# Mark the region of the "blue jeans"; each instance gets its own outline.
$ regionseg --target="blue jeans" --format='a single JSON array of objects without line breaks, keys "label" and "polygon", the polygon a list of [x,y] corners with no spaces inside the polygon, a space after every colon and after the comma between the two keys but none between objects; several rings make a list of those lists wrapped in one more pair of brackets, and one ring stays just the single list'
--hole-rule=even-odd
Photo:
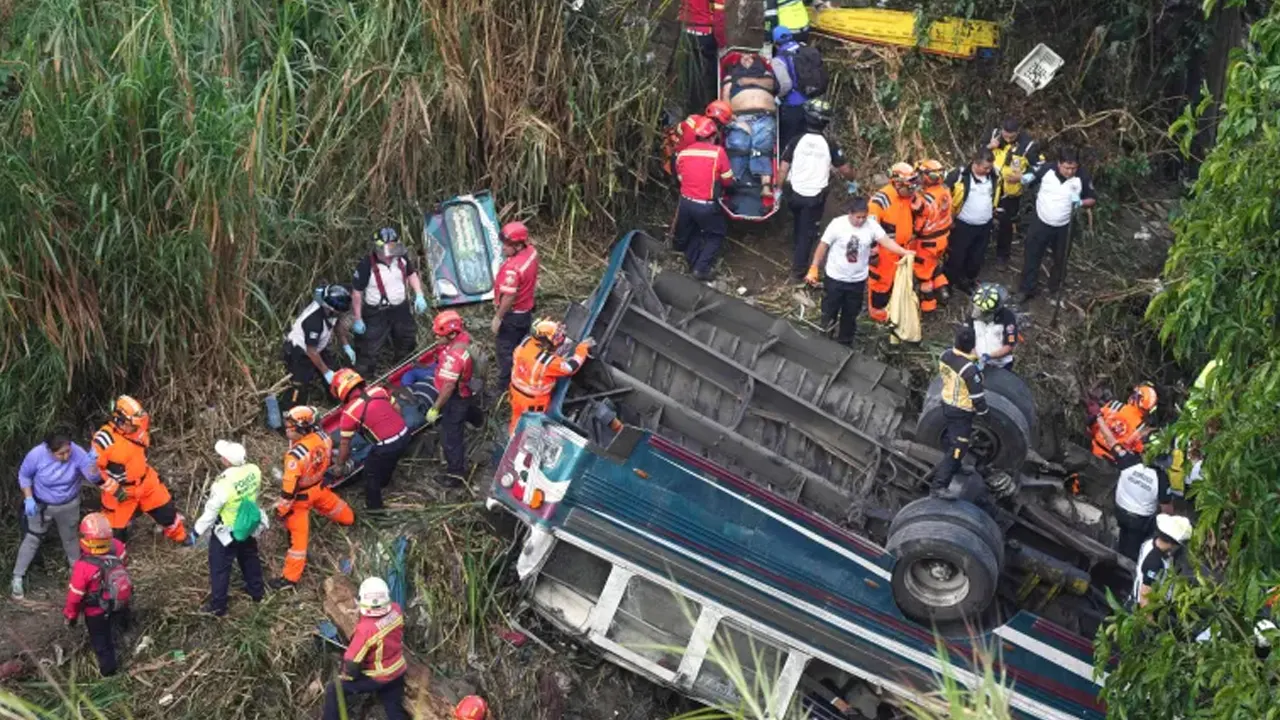
[{"label": "blue jeans", "polygon": [[750,113],[735,117],[734,123],[727,127],[725,145],[735,177],[743,180],[749,175],[754,175],[758,185],[758,176],[773,174],[773,159],[776,141],[776,123],[772,114],[762,113]]}]

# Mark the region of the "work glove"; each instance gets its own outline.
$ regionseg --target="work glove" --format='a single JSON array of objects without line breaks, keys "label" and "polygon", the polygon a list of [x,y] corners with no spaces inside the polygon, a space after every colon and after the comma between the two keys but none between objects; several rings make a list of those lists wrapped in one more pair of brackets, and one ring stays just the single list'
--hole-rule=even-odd
[{"label": "work glove", "polygon": [[366,326],[365,322],[361,319],[355,319],[352,325],[352,331],[357,335],[363,335],[366,330]]},{"label": "work glove", "polygon": [[989,354],[984,353],[980,357],[978,362],[978,366],[980,370],[985,369],[985,366],[989,363],[991,359]]},{"label": "work glove", "polygon": [[24,515],[27,517],[33,517],[37,514],[38,510],[36,502],[33,497],[26,497],[24,500]]},{"label": "work glove", "polygon": [[441,414],[440,409],[436,407],[431,407],[426,414],[426,423],[429,425],[433,425],[438,421]]},{"label": "work glove", "polygon": [[197,533],[193,531],[189,531],[182,543],[182,546],[187,547],[195,547],[201,536]]},{"label": "work glove", "polygon": [[292,507],[292,503],[284,500],[280,500],[275,503],[274,508],[277,514],[281,519],[288,515]]},{"label": "work glove", "polygon": [[343,351],[348,358],[353,365],[356,361],[356,354],[354,350],[350,344],[344,344],[342,347]]},{"label": "work glove", "polygon": [[424,296],[420,293],[416,295],[414,302],[414,312],[420,315],[426,313],[428,306]]},{"label": "work glove", "polygon": [[128,500],[128,495],[124,486],[118,484],[113,494],[117,502],[122,503]]},{"label": "work glove", "polygon": [[850,180],[846,182],[846,190],[847,194],[852,195],[857,195],[859,188],[858,182]]},{"label": "work glove", "polygon": [[812,286],[818,286],[820,282],[819,268],[815,265],[810,266],[804,279],[806,283]]},{"label": "work glove", "polygon": [[1026,173],[1021,176],[1021,181],[1023,185],[1032,183],[1035,179],[1035,175],[1032,173]]},{"label": "work glove", "polygon": [[323,376],[324,380],[327,385],[331,384],[335,375],[334,371],[330,370],[326,370]]}]

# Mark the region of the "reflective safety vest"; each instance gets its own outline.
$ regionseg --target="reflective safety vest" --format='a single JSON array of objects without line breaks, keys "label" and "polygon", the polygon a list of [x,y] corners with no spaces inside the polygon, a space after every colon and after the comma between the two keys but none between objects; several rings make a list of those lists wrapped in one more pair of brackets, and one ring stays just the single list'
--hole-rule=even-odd
[{"label": "reflective safety vest", "polygon": [[308,434],[295,443],[286,454],[281,497],[285,500],[294,500],[300,492],[312,488],[321,482],[330,464],[333,444],[330,436],[321,430]]},{"label": "reflective safety vest", "polygon": [[130,486],[140,484],[149,479],[158,479],[155,470],[149,466],[146,454],[147,445],[118,432],[114,426],[109,423],[102,426],[94,435],[91,443],[96,456],[96,464],[104,479],[104,491],[113,492],[115,484]]},{"label": "reflective safety vest", "polygon": [[514,353],[511,388],[527,397],[536,398],[550,395],[558,379],[575,374],[586,359],[588,348],[585,343],[578,343],[572,357],[564,358],[544,348],[537,338],[530,336],[525,339]]},{"label": "reflective safety vest", "polygon": [[804,0],[766,0],[765,15],[766,23],[770,28],[780,26],[786,27],[794,32],[807,30],[810,25],[809,13]]},{"label": "reflective safety vest", "polygon": [[250,463],[225,469],[214,482],[212,492],[222,494],[228,499],[219,512],[220,523],[230,529],[234,526],[237,514],[243,502],[256,503],[261,483],[261,472],[257,465]]},{"label": "reflective safety vest", "polygon": [[919,196],[920,200],[919,209],[914,219],[915,232],[920,240],[931,240],[943,236],[952,228],[952,215],[951,211],[952,199],[951,193],[945,184],[924,187]]},{"label": "reflective safety vest", "polygon": [[914,224],[912,202],[913,198],[900,196],[891,182],[874,193],[869,203],[869,216],[875,218],[887,234],[891,236],[901,247],[907,247],[913,236]]},{"label": "reflective safety vest", "polygon": [[[1141,454],[1145,447],[1141,432],[1146,429],[1145,414],[1139,407],[1131,403],[1124,403],[1113,401],[1101,409],[1095,423],[1105,423],[1119,445],[1127,451],[1136,454]],[[1101,433],[1095,425],[1093,432],[1092,452],[1095,456],[1106,459],[1113,459],[1111,451]]]}]

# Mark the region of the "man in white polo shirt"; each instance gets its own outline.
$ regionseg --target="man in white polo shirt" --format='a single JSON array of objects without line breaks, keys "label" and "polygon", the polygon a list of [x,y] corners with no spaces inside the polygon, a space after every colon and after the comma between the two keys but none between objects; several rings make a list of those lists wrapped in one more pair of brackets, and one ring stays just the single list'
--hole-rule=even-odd
[{"label": "man in white polo shirt", "polygon": [[[788,205],[793,215],[793,250],[792,273],[793,280],[802,280],[806,266],[813,254],[816,235],[825,207],[832,172],[838,173],[847,181],[853,181],[853,171],[840,148],[824,132],[831,118],[831,106],[826,100],[815,98],[807,101],[804,106],[806,126],[803,132],[786,145],[781,154],[778,172],[779,183],[785,184]],[[856,184],[850,184],[851,188],[856,192]]]},{"label": "man in white polo shirt", "polygon": [[1023,175],[1023,187],[1039,182],[1035,214],[1026,238],[1024,263],[1018,303],[1023,303],[1035,296],[1040,267],[1047,250],[1053,253],[1053,259],[1049,281],[1049,291],[1055,295],[1060,289],[1065,277],[1067,260],[1066,256],[1071,220],[1076,207],[1093,207],[1096,201],[1089,177],[1080,167],[1077,152],[1072,148],[1063,148],[1056,163],[1045,163],[1036,172]]},{"label": "man in white polo shirt", "polygon": [[820,280],[819,267],[825,275],[822,309],[822,325],[829,328],[839,322],[835,341],[851,347],[866,290],[871,244],[876,243],[900,256],[913,254],[889,237],[876,220],[868,217],[868,200],[864,197],[855,197],[850,200],[848,212],[832,220],[826,228],[814,253],[812,262],[805,279],[810,285],[817,286]]},{"label": "man in white polo shirt", "polygon": [[972,292],[981,270],[992,227],[994,212],[999,200],[999,191],[996,180],[992,172],[994,160],[993,151],[984,147],[974,152],[969,166],[956,168],[947,175],[943,183],[951,189],[953,203],[952,208],[956,215],[950,234],[947,259],[944,269],[945,276],[961,291]]}]

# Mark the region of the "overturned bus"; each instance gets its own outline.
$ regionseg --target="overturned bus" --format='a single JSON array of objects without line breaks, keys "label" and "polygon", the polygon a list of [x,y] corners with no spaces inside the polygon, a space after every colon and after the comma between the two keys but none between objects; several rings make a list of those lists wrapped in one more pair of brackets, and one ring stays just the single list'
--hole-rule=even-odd
[{"label": "overturned bus", "polygon": [[935,382],[914,422],[907,422],[908,390],[905,375],[659,265],[660,243],[635,231],[615,243],[601,285],[566,320],[571,336],[597,338],[596,359],[558,387],[550,412],[525,416],[500,459],[488,502],[517,516],[525,533],[517,569],[531,607],[565,632],[600,650],[609,660],[712,706],[756,709],[749,717],[893,717],[901,701],[928,702],[946,660],[961,683],[973,684],[975,650],[989,651],[1012,686],[1009,704],[1020,718],[1102,718],[1091,640],[1107,611],[1106,590],[1127,588],[1133,566],[1109,548],[1098,500],[1106,494],[1106,478],[1076,475],[1041,454],[1034,404],[1024,383],[1012,374],[991,373],[988,416],[979,423],[974,450],[983,471],[966,470],[957,481],[965,494],[960,501],[929,499],[927,474],[940,455],[941,413]]}]

